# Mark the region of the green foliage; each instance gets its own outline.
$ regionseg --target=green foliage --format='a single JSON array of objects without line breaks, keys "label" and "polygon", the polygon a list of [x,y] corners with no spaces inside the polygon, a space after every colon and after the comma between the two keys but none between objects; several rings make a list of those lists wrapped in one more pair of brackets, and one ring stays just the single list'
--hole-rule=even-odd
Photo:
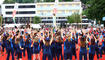
[{"label": "green foliage", "polygon": [[1,20],[2,16],[0,16],[0,23],[1,25]]},{"label": "green foliage", "polygon": [[89,2],[87,1],[91,1],[89,0],[81,0],[81,2],[85,4]]},{"label": "green foliage", "polygon": [[94,19],[102,21],[102,17],[104,17],[105,15],[104,11],[105,13],[105,1],[103,0],[90,0],[88,3],[88,9],[85,10],[88,12],[85,13],[88,18],[92,19],[96,20]]},{"label": "green foliage", "polygon": [[68,2],[69,1],[74,1],[72,0],[63,0]]},{"label": "green foliage", "polygon": [[34,3],[34,0],[22,0],[22,3]]},{"label": "green foliage", "polygon": [[35,16],[33,20],[33,23],[36,24],[40,23],[41,22],[41,18],[37,16]]},{"label": "green foliage", "polygon": [[4,3],[15,3],[16,0],[5,0]]},{"label": "green foliage", "polygon": [[68,23],[77,23],[81,22],[81,19],[79,14],[77,13],[76,13],[72,14],[72,15],[67,17]]}]

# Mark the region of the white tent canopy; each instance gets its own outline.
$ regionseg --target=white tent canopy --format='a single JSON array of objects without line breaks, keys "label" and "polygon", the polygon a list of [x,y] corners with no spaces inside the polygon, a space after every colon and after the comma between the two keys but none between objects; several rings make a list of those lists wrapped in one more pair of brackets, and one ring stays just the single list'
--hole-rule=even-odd
[{"label": "white tent canopy", "polygon": [[3,27],[7,28],[5,27],[13,27],[17,26],[18,27],[22,25],[23,24],[7,24]]},{"label": "white tent canopy", "polygon": [[42,27],[38,24],[31,24],[31,27],[34,28],[40,28]]}]

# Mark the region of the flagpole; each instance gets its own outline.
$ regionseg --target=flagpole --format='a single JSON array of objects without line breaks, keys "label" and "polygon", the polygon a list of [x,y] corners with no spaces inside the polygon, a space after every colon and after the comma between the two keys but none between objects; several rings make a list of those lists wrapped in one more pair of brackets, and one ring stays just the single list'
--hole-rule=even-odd
[{"label": "flagpole", "polygon": [[57,0],[55,0],[54,8],[53,13],[53,28],[57,29],[56,23],[56,19],[57,7],[59,1]]}]

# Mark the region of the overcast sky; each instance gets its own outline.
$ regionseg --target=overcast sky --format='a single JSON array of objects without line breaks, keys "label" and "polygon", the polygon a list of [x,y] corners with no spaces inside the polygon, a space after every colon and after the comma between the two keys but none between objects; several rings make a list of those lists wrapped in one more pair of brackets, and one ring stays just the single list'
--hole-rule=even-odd
[{"label": "overcast sky", "polygon": [[2,4],[4,0],[0,0],[0,6]]}]

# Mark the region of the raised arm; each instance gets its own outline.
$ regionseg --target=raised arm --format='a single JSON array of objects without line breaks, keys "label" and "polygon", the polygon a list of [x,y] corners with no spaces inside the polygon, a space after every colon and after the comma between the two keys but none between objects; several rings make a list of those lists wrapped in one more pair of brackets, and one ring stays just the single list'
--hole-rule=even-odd
[{"label": "raised arm", "polygon": [[50,46],[53,40],[53,29],[51,29],[51,36],[52,34],[50,44]]},{"label": "raised arm", "polygon": [[44,29],[43,32],[43,42],[45,45],[45,39],[44,41],[45,36]]}]

